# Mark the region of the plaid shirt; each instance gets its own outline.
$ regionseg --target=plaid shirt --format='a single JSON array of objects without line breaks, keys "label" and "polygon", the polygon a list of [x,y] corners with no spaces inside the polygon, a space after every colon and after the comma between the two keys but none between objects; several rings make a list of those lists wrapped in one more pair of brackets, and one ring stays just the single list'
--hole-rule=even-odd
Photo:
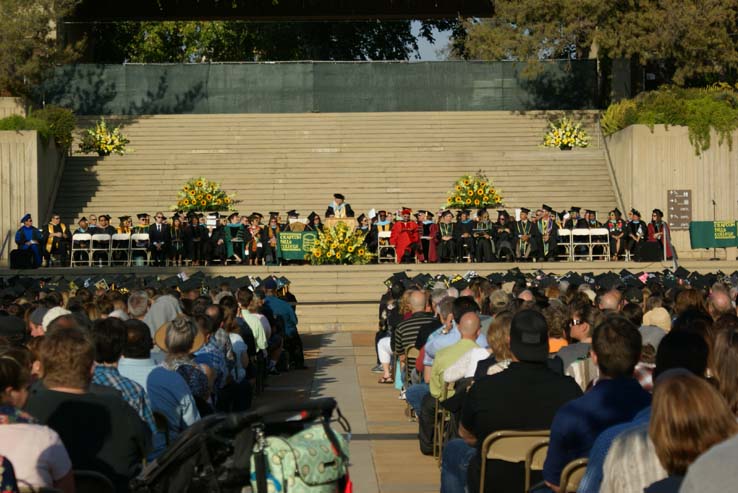
[{"label": "plaid shirt", "polygon": [[150,428],[155,433],[157,428],[154,419],[150,402],[145,390],[141,385],[130,379],[121,375],[116,367],[110,366],[96,365],[95,367],[92,381],[96,384],[113,388],[121,392],[123,399],[136,411],[139,416]]}]

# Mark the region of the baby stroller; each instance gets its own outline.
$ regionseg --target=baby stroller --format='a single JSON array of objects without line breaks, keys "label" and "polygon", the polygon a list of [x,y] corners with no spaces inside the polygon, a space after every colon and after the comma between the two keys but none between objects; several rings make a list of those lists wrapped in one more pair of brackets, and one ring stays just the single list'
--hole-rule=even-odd
[{"label": "baby stroller", "polygon": [[[196,423],[182,433],[172,445],[158,458],[146,466],[142,473],[131,481],[131,491],[135,493],[193,493],[210,492],[235,493],[245,491],[264,493],[268,491],[321,492],[350,493],[351,487],[348,472],[348,448],[344,439],[329,427],[335,410],[337,423],[349,434],[350,427],[331,397],[300,402],[286,402],[265,406],[241,413],[211,415]],[[311,460],[321,462],[315,465],[306,463]]]}]

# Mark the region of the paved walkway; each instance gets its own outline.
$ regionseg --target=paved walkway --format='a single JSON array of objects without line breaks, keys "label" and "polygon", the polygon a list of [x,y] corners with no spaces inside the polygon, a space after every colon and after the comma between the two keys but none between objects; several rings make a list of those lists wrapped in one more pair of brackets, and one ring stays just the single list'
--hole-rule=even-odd
[{"label": "paved walkway", "polygon": [[420,454],[417,439],[417,424],[409,421],[404,414],[405,402],[397,398],[398,392],[389,386],[377,384],[378,375],[369,371],[375,363],[375,355],[373,347],[374,333],[336,333],[305,336],[306,358],[311,370],[292,372],[272,379],[264,395],[258,402],[284,398],[325,397],[330,396],[336,398],[342,412],[350,422],[352,429],[350,447],[351,473],[355,493],[438,493],[440,472],[434,459]]}]

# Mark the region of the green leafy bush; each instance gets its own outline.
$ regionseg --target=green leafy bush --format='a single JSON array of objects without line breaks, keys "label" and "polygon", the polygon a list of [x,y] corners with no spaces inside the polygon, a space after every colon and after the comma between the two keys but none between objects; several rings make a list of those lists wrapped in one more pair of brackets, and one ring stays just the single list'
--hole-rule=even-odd
[{"label": "green leafy bush", "polygon": [[0,120],[0,130],[15,131],[33,130],[37,131],[42,140],[47,143],[52,138],[62,152],[66,153],[70,149],[73,139],[73,132],[76,125],[76,121],[73,112],[67,109],[49,105],[44,109],[32,111],[29,116],[25,117],[18,115],[12,115]]},{"label": "green leafy bush", "polygon": [[662,124],[668,126],[676,125],[688,127],[690,140],[697,155],[708,149],[711,144],[711,130],[716,131],[719,136],[719,143],[727,142],[732,149],[732,132],[738,128],[738,91],[733,87],[722,82],[706,88],[691,88],[687,89],[669,86],[662,87],[658,90],[643,93],[632,99],[611,104],[600,119],[604,135],[610,135],[632,124],[646,124],[652,129],[654,125]]},{"label": "green leafy bush", "polygon": [[45,121],[48,123],[50,131],[57,145],[65,152],[70,149],[73,141],[73,133],[76,127],[76,119],[74,114],[71,110],[48,104],[45,108],[33,111],[31,116]]}]

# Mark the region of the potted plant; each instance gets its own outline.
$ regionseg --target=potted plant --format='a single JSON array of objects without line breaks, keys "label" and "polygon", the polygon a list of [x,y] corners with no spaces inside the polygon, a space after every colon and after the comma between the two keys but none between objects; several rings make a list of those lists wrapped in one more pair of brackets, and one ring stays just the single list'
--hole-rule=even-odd
[{"label": "potted plant", "polygon": [[589,136],[583,128],[581,123],[575,123],[567,117],[563,117],[555,122],[549,122],[549,131],[545,134],[542,145],[545,147],[557,147],[561,150],[570,150],[575,147],[588,147],[589,143]]}]

